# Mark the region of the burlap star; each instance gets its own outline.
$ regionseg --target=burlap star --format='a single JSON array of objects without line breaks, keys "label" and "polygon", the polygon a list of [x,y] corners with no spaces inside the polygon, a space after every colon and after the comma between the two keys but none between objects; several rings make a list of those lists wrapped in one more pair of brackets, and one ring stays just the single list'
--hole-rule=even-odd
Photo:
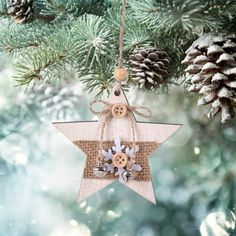
[{"label": "burlap star", "polygon": [[[107,174],[104,178],[99,178],[94,175],[92,169],[96,164],[96,158],[98,154],[101,129],[104,120],[102,117],[97,121],[73,122],[61,122],[53,123],[55,127],[59,130],[85,153],[87,157],[83,176],[81,183],[78,199],[80,201],[116,180],[115,175]],[[127,183],[125,185],[138,193],[154,203],[155,203],[155,198],[151,180],[150,170],[148,160],[148,156],[175,132],[181,125],[173,124],[162,124],[139,122],[132,116],[135,122],[135,130],[137,137],[137,144],[140,149],[136,157],[136,162],[142,167],[142,171],[137,174],[134,179]],[[111,119],[105,128],[104,133],[104,137],[103,148],[111,147],[114,139],[118,137],[122,140],[122,144],[129,146],[131,144],[132,140],[130,128],[130,121],[125,117],[123,118],[115,118]],[[118,85],[118,83],[115,83],[113,90],[107,101],[111,104],[119,103],[128,105],[128,102],[123,92]]]}]

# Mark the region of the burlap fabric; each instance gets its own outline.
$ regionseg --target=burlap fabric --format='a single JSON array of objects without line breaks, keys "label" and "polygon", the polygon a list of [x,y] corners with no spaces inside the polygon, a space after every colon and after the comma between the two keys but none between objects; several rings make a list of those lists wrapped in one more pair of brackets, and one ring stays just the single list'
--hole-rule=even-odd
[{"label": "burlap fabric", "polygon": [[[151,179],[148,157],[154,150],[160,146],[160,144],[156,142],[137,142],[135,143],[139,146],[139,150],[136,154],[136,163],[142,167],[142,171],[138,172],[135,173],[135,177],[134,179],[138,181],[147,181]],[[93,173],[93,169],[96,165],[96,160],[99,153],[99,141],[98,141],[79,140],[81,141],[75,141],[74,144],[76,145],[87,155],[86,164],[84,171],[84,178],[91,179],[101,179],[101,178],[96,177]],[[102,145],[103,145],[103,149],[107,149],[113,147],[111,146],[115,146],[113,141],[104,141]],[[109,173],[102,179],[116,179],[118,178],[114,174]],[[132,147],[132,143],[130,142],[123,142],[122,140],[122,144],[123,144],[127,147]]]}]

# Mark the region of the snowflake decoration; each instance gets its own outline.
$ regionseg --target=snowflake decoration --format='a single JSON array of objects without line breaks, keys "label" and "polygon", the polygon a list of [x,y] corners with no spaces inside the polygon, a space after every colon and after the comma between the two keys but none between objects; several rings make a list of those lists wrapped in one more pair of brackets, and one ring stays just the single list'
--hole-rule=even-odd
[{"label": "snowflake decoration", "polygon": [[[124,183],[124,181],[122,177],[122,174],[126,171],[127,167],[127,166],[121,168],[117,167],[114,166],[112,159],[115,154],[123,152],[127,157],[129,162],[129,160],[133,157],[133,155],[139,151],[139,146],[137,145],[131,148],[127,147],[124,146],[126,145],[121,145],[121,140],[118,138],[117,137],[114,141],[114,145],[115,144],[113,147],[106,150],[104,150],[103,148],[102,153],[104,164],[107,168],[108,172],[115,175],[115,176],[119,177],[119,181],[123,183]],[[138,172],[142,170],[141,166],[136,164],[133,164],[131,167],[131,171],[136,172]]]}]

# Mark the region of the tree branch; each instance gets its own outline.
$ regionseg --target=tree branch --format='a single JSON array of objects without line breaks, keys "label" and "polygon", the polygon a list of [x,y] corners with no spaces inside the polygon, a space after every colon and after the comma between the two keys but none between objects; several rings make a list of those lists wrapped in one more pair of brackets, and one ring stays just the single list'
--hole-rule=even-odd
[{"label": "tree branch", "polygon": [[37,14],[36,16],[35,14],[35,19],[42,20],[42,21],[50,23],[52,21],[57,17],[54,15],[45,15]]}]

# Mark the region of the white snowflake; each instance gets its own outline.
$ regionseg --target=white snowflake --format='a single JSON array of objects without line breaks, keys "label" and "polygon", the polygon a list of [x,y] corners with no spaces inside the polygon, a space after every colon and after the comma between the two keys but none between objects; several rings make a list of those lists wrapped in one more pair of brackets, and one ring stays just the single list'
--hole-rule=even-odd
[{"label": "white snowflake", "polygon": [[105,161],[110,161],[108,160],[112,159],[113,153],[112,155],[112,150],[110,149],[107,150],[109,151],[105,151],[103,148],[102,150],[102,154],[104,158]]},{"label": "white snowflake", "polygon": [[121,145],[121,142],[119,138],[115,138],[114,142],[115,144],[116,145],[112,147],[112,150],[116,152],[117,153],[122,152],[122,150],[126,147],[123,145]]},{"label": "white snowflake", "polygon": [[[114,141],[115,146],[113,146],[111,150],[110,147],[107,151],[103,149],[102,152],[103,158],[105,162],[106,167],[107,165],[108,172],[113,173],[111,174],[115,173],[115,176],[118,176],[120,182],[124,183],[124,181],[122,177],[122,175],[126,170],[125,166],[124,168],[118,168],[113,165],[112,160],[113,154],[115,154],[121,152],[125,153],[129,160],[139,151],[139,147],[137,144],[136,146],[131,148],[127,147],[124,146],[126,145],[121,145],[121,140],[118,138],[117,137]],[[140,165],[134,164],[133,164],[131,168],[132,171],[137,172],[141,171],[142,169]]]}]

